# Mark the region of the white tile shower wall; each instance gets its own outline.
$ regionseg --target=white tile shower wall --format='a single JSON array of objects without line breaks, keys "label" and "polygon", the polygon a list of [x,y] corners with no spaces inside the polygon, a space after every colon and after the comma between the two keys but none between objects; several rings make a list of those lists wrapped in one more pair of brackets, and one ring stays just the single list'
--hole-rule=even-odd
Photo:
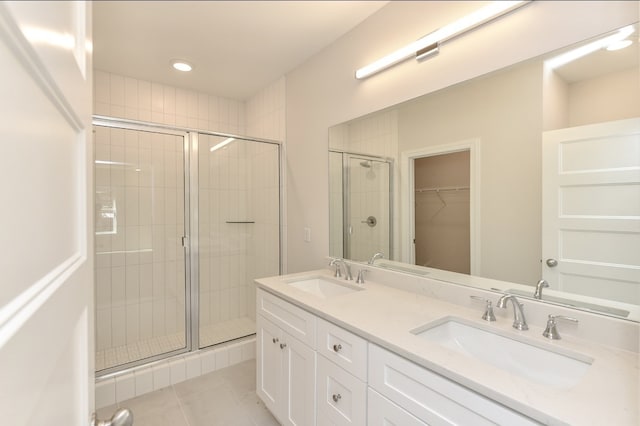
[{"label": "white tile shower wall", "polygon": [[[245,102],[144,80],[98,70],[94,70],[94,114],[190,128],[234,134],[246,134]],[[256,105],[254,115],[262,120],[278,119],[260,111],[261,105]],[[269,127],[265,124],[257,127],[260,129]],[[253,136],[267,137],[257,133]]]},{"label": "white tile shower wall", "polygon": [[212,349],[202,350],[189,354],[181,355],[155,363],[151,366],[145,365],[102,379],[96,379],[95,405],[97,409],[108,406],[121,401],[169,386],[176,383],[255,358],[255,349],[256,341],[254,337]]},{"label": "white tile shower wall", "polygon": [[[179,241],[184,232],[184,194],[183,139],[175,136],[129,130],[95,127],[96,211],[96,259],[97,351],[110,350],[112,356],[125,345],[175,333],[184,329],[184,252]],[[141,357],[150,355],[141,353]]]}]

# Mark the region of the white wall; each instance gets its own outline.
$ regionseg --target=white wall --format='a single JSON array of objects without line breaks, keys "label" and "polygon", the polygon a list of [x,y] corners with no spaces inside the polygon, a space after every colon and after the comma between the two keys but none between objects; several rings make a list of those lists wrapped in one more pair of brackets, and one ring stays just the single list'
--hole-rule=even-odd
[{"label": "white wall", "polygon": [[[365,114],[436,90],[611,30],[638,20],[638,2],[549,2],[537,1],[511,15],[444,45],[436,58],[420,63],[410,60],[362,82],[352,77],[356,69],[479,7],[479,2],[391,2],[335,43],[288,74],[286,94],[288,271],[294,272],[323,266],[329,248],[327,135],[329,127]],[[312,227],[312,242],[304,242],[304,227]]]}]

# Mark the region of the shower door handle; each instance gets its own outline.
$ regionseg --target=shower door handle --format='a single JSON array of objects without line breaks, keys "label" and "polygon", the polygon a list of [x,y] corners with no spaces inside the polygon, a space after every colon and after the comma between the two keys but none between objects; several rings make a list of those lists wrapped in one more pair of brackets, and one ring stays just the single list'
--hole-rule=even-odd
[{"label": "shower door handle", "polygon": [[91,426],[133,426],[133,413],[128,409],[118,409],[114,414],[109,420],[98,420],[95,411],[92,416]]}]

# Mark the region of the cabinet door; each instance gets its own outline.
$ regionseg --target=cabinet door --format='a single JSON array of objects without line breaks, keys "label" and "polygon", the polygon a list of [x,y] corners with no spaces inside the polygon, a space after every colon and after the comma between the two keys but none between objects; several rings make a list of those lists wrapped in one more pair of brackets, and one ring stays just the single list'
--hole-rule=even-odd
[{"label": "cabinet door", "polygon": [[281,420],[284,425],[311,426],[315,425],[315,397],[316,353],[313,349],[287,334],[283,332],[282,343],[283,347],[284,363],[283,415]]},{"label": "cabinet door", "polygon": [[322,356],[318,356],[317,379],[318,383],[317,390],[317,415],[318,426],[350,426],[354,425],[365,426],[366,422],[366,384],[337,365]]},{"label": "cabinet door", "polygon": [[278,417],[280,412],[279,407],[283,402],[282,394],[283,356],[284,351],[280,348],[282,333],[279,328],[258,314],[257,319],[257,349],[256,353],[257,363],[257,368],[256,387],[257,393],[271,412]]}]

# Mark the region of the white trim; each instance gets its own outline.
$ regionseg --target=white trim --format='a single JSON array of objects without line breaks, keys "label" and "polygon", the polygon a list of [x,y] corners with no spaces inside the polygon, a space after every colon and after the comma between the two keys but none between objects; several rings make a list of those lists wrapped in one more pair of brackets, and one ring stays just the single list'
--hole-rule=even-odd
[{"label": "white trim", "polygon": [[400,161],[401,213],[401,235],[406,236],[401,244],[401,262],[415,264],[415,247],[412,241],[415,233],[415,221],[413,205],[415,201],[414,190],[414,160],[418,158],[463,151],[470,151],[470,261],[471,275],[481,275],[481,268],[480,195],[480,150],[481,142],[480,138],[474,138],[453,143],[427,147],[402,152]]},{"label": "white trim", "polygon": [[80,252],[76,252],[49,272],[43,277],[30,286],[19,295],[15,297],[0,309],[0,348],[4,346],[9,339],[33,316],[58,289],[68,281],[69,277],[81,267],[85,264],[86,258]]}]

